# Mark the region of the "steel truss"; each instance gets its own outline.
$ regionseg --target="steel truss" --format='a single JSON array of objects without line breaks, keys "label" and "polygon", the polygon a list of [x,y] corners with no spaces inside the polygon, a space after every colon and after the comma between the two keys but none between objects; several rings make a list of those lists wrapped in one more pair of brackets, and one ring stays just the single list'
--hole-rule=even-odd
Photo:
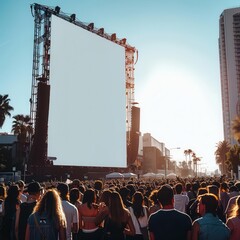
[{"label": "steel truss", "polygon": [[[125,67],[126,89],[126,131],[130,133],[131,127],[131,109],[134,104],[134,66],[136,62],[134,60],[135,52],[137,55],[137,50],[133,47],[127,44],[125,39],[118,39],[115,33],[110,35],[110,34],[105,33],[103,28],[95,28],[93,23],[87,24],[77,20],[75,14],[68,15],[60,11],[60,7],[53,8],[35,3],[31,5],[31,9],[34,20],[34,37],[33,58],[32,79],[32,83],[30,105],[30,115],[32,124],[34,130],[36,123],[37,99],[38,83],[41,82],[48,84],[50,83],[50,64],[51,42],[51,19],[52,15],[57,16],[76,25],[100,36],[115,43],[125,47]],[[129,144],[131,135],[127,134],[127,144]]]}]

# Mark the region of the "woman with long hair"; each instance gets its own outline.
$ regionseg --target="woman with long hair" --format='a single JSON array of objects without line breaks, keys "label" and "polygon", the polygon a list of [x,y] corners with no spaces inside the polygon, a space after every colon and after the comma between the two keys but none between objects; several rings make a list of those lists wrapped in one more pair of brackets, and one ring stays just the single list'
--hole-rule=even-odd
[{"label": "woman with long hair", "polygon": [[158,191],[157,189],[153,189],[155,190],[151,191],[149,198],[150,202],[151,202],[151,206],[149,208],[149,215],[150,215],[155,212],[161,209],[161,206],[158,200],[157,195]]},{"label": "woman with long hair", "polygon": [[132,198],[132,203],[133,203],[132,207],[129,208],[130,210],[131,215],[132,219],[135,229],[136,232],[135,237],[136,240],[148,240],[148,232],[147,227],[148,223],[149,211],[147,207],[147,206],[144,205],[144,197],[142,193],[138,191],[136,192],[135,192]]},{"label": "woman with long hair", "polygon": [[125,239],[125,235],[129,235],[131,236],[135,235],[135,230],[129,210],[124,206],[122,199],[119,193],[115,191],[113,191],[110,196],[110,200],[108,210],[108,216],[106,220],[105,221],[105,227],[104,225],[105,233],[105,239],[112,240],[123,240]]},{"label": "woman with long hair", "polygon": [[47,191],[36,205],[32,213],[29,217],[27,226],[26,231],[26,235],[25,240],[33,240],[31,239],[38,240],[42,239],[51,240],[66,240],[66,219],[63,210],[62,206],[61,199],[58,193],[55,189],[51,189]]},{"label": "woman with long hair", "polygon": [[2,205],[2,211],[3,215],[1,239],[5,240],[14,240],[16,239],[15,232],[15,222],[16,212],[19,207],[21,202],[19,198],[20,190],[18,186],[16,185],[10,185],[7,191],[7,196],[3,202]]},{"label": "woman with long hair", "polygon": [[236,200],[235,207],[233,208],[233,212],[232,217],[228,218],[226,223],[230,230],[231,231],[230,240],[239,240],[240,234],[240,195]]},{"label": "woman with long hair", "polygon": [[96,240],[101,239],[102,235],[101,229],[95,223],[96,217],[98,214],[98,206],[96,203],[96,193],[93,189],[89,189],[84,192],[82,204],[79,209],[79,225],[81,233],[81,239],[85,240],[89,240],[93,239]]}]

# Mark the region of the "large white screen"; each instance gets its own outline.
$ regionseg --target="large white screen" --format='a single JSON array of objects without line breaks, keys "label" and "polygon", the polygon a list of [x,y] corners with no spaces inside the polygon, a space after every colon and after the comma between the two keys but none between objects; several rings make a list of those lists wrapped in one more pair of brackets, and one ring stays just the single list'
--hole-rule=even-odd
[{"label": "large white screen", "polygon": [[113,167],[126,167],[126,123],[125,80],[125,48],[86,30],[52,15],[51,34],[50,79],[51,90],[50,95],[49,120],[48,131],[48,156],[57,157],[54,165],[92,166]]}]

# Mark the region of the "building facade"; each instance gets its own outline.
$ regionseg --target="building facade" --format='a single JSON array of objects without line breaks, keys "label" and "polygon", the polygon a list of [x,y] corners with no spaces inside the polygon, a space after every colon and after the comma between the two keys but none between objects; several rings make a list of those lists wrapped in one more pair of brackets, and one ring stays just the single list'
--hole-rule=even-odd
[{"label": "building facade", "polygon": [[228,141],[232,145],[237,143],[233,137],[231,128],[232,122],[236,117],[238,115],[240,115],[240,8],[225,9],[220,16],[219,23],[219,48],[220,66],[221,82],[222,104],[223,119],[224,133],[224,140]]}]

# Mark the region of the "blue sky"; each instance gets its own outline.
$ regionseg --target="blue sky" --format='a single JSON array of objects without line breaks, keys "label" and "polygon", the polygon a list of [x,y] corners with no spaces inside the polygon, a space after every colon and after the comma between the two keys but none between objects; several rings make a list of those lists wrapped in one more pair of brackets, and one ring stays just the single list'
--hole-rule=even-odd
[{"label": "blue sky", "polygon": [[[215,169],[214,151],[216,150],[216,143],[223,140],[219,60],[218,49],[219,17],[223,10],[228,8],[239,7],[239,1],[233,0],[128,0],[117,1],[109,0],[64,0],[60,1],[49,0],[36,3],[54,7],[59,5],[64,13],[75,13],[80,21],[88,23],[93,22],[97,28],[104,27],[105,31],[111,34],[115,32],[119,38],[127,38],[128,43],[138,49],[139,57],[135,69],[135,98],[141,109],[141,133],[150,132],[158,141],[165,142],[167,148],[181,147],[181,149],[171,151],[172,159],[184,160],[183,150],[190,148],[202,159],[200,168]],[[29,100],[31,93],[34,19],[31,14],[30,5],[35,2],[24,0],[20,1],[14,0],[0,1],[0,69],[1,73],[0,82],[0,94],[8,94],[15,111],[11,114],[30,114]],[[7,119],[0,132],[11,132],[12,119]]]}]

